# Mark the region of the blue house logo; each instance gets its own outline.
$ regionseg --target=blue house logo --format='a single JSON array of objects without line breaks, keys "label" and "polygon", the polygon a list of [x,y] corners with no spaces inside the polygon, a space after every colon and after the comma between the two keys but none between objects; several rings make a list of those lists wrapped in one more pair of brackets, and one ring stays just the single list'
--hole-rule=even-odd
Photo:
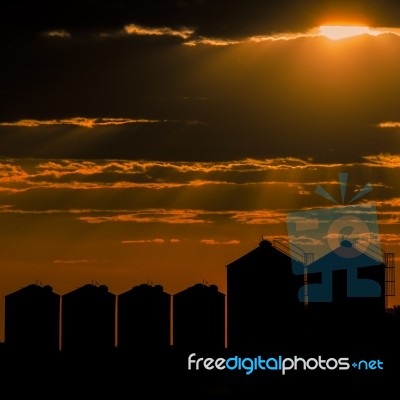
[{"label": "blue house logo", "polygon": [[358,277],[359,268],[369,267],[382,264],[382,252],[379,240],[379,233],[376,209],[375,205],[369,204],[362,204],[356,205],[350,204],[373,189],[368,183],[345,205],[346,192],[348,173],[339,173],[339,180],[341,198],[341,205],[321,186],[317,186],[316,193],[339,205],[328,208],[289,213],[287,215],[287,225],[291,254],[297,254],[300,247],[305,254],[314,255],[307,258],[310,262],[292,256],[292,269],[294,274],[308,276],[319,272],[322,276],[321,283],[305,284],[298,292],[299,301],[316,302],[332,302],[332,275],[335,270],[347,270],[347,297],[380,297],[382,289],[379,283],[371,279],[363,279]]}]

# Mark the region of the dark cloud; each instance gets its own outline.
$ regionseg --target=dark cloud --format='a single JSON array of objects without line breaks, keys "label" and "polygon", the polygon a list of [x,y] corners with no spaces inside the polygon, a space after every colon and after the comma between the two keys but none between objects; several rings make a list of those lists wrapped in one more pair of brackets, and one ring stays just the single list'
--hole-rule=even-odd
[{"label": "dark cloud", "polygon": [[[17,38],[1,54],[3,73],[0,77],[2,96],[0,100],[0,123],[17,123],[26,120],[47,121],[52,120],[65,121],[80,117],[86,120],[113,121],[127,121],[125,125],[96,125],[91,129],[76,125],[40,124],[36,127],[14,126],[0,126],[0,155],[8,157],[65,158],[117,158],[163,160],[224,160],[290,156],[327,162],[344,162],[361,161],[364,155],[391,152],[398,142],[397,129],[381,129],[379,123],[400,120],[400,115],[396,100],[400,87],[398,50],[400,45],[399,36],[386,34],[376,37],[359,37],[338,43],[319,37],[305,37],[294,40],[256,43],[249,42],[228,46],[183,46],[181,37],[170,35],[129,35],[103,38],[90,36],[65,38],[40,36],[25,40]],[[135,124],[128,121],[147,120],[160,122]]]},{"label": "dark cloud", "polygon": [[99,2],[88,0],[74,0],[54,2],[46,0],[32,2],[24,1],[7,2],[2,6],[1,21],[2,30],[37,32],[61,30],[80,32],[85,31],[105,31],[119,29],[128,23],[137,23],[152,26],[165,26],[177,28],[184,26],[194,27],[200,35],[223,37],[234,37],[276,32],[302,30],[319,24],[327,18],[345,18],[356,20],[364,20],[376,26],[386,26],[398,24],[399,2],[392,0],[382,0],[378,2],[371,0],[315,0],[306,2],[299,0],[284,0],[273,2],[268,2],[261,0],[251,0],[244,3],[224,0],[157,0],[137,1],[111,0]]}]

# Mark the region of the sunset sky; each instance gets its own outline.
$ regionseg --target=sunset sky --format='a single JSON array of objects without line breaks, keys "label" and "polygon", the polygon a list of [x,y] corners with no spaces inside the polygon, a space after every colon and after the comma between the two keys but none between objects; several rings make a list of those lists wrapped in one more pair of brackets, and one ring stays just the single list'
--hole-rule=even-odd
[{"label": "sunset sky", "polygon": [[[329,207],[333,204],[314,192],[319,183],[339,201],[338,173],[349,172],[349,199],[368,182],[374,189],[354,203],[377,205],[381,247],[396,254],[396,267],[400,256],[400,39],[400,3],[395,1],[279,1],[274,3],[254,0],[243,2],[195,0],[157,1],[71,1],[10,2],[1,7],[0,103],[0,341],[3,337],[3,296],[36,281],[49,284],[61,295],[93,280],[107,285],[116,295],[150,279],[172,294],[204,280],[226,292],[226,265],[257,246],[261,238],[286,237],[286,213],[305,209]],[[334,25],[357,26],[359,35],[341,38],[343,31],[325,27]],[[400,283],[397,297],[391,298],[389,305],[400,303]]]}]

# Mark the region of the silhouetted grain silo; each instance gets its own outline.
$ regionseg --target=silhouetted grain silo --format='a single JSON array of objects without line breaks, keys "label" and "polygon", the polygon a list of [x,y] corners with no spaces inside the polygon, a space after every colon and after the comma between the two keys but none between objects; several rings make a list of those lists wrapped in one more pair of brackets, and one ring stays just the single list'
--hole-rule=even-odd
[{"label": "silhouetted grain silo", "polygon": [[36,284],[32,284],[6,296],[5,297],[5,342],[8,348],[12,350],[24,352],[30,351],[51,352],[57,352],[59,348],[60,299],[59,295],[53,292],[51,286],[41,286]]},{"label": "silhouetted grain silo", "polygon": [[68,352],[102,352],[111,351],[115,346],[115,302],[116,296],[108,291],[107,286],[103,285],[98,286],[93,284],[87,284],[77,289],[62,296],[62,350]]},{"label": "silhouetted grain silo", "polygon": [[271,349],[275,350],[279,348],[288,349],[290,345],[300,341],[303,333],[304,304],[298,300],[298,292],[304,283],[304,275],[294,275],[292,269],[292,259],[289,253],[289,246],[280,242],[272,243],[263,239],[256,248],[227,266],[227,272],[228,348],[233,349],[253,350],[266,349]]},{"label": "silhouetted grain silo", "polygon": [[122,350],[133,350],[141,352],[157,351],[169,348],[170,344],[170,335],[171,295],[163,291],[162,285],[157,285],[141,284],[118,296],[118,347]]},{"label": "silhouetted grain silo", "polygon": [[173,345],[178,349],[187,349],[191,351],[200,350],[210,350],[223,349],[225,344],[225,295],[218,291],[217,285],[206,285],[200,283],[178,293],[173,296]]}]

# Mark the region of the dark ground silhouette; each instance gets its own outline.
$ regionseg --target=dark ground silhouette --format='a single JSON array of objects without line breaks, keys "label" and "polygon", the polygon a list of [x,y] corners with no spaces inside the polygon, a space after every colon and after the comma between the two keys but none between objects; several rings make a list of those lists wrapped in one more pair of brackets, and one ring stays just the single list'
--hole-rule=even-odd
[{"label": "dark ground silhouette", "polygon": [[[76,396],[128,396],[137,397],[143,392],[148,397],[170,394],[186,398],[255,398],[271,396],[271,390],[277,388],[280,393],[296,394],[301,398],[325,397],[328,393],[347,397],[349,390],[357,396],[379,388],[380,399],[400,378],[400,347],[397,341],[400,337],[400,306],[385,311],[385,291],[377,298],[348,298],[346,294],[346,271],[336,271],[333,276],[333,301],[329,303],[310,303],[306,306],[296,298],[305,278],[292,274],[291,259],[267,241],[262,241],[258,247],[228,266],[228,347],[224,348],[225,296],[215,285],[198,284],[172,296],[164,292],[161,286],[144,284],[118,296],[110,293],[105,285],[86,285],[61,297],[61,313],[62,352],[54,348],[59,337],[60,297],[48,286],[31,285],[6,297],[6,343],[0,343],[0,383],[4,391],[11,390],[16,395],[40,393],[41,398]],[[375,360],[374,369],[366,369],[362,362],[360,370],[352,366],[347,370],[288,370],[284,376],[280,370],[256,370],[246,375],[246,370],[188,369],[188,356],[196,352],[195,358],[264,358],[295,357],[323,359],[347,357],[350,363]],[[383,265],[363,269],[362,277],[374,279],[384,286]],[[170,346],[171,310],[173,310],[174,345]],[[119,346],[115,347],[115,326],[117,319]],[[376,368],[378,360],[383,369]]]}]

